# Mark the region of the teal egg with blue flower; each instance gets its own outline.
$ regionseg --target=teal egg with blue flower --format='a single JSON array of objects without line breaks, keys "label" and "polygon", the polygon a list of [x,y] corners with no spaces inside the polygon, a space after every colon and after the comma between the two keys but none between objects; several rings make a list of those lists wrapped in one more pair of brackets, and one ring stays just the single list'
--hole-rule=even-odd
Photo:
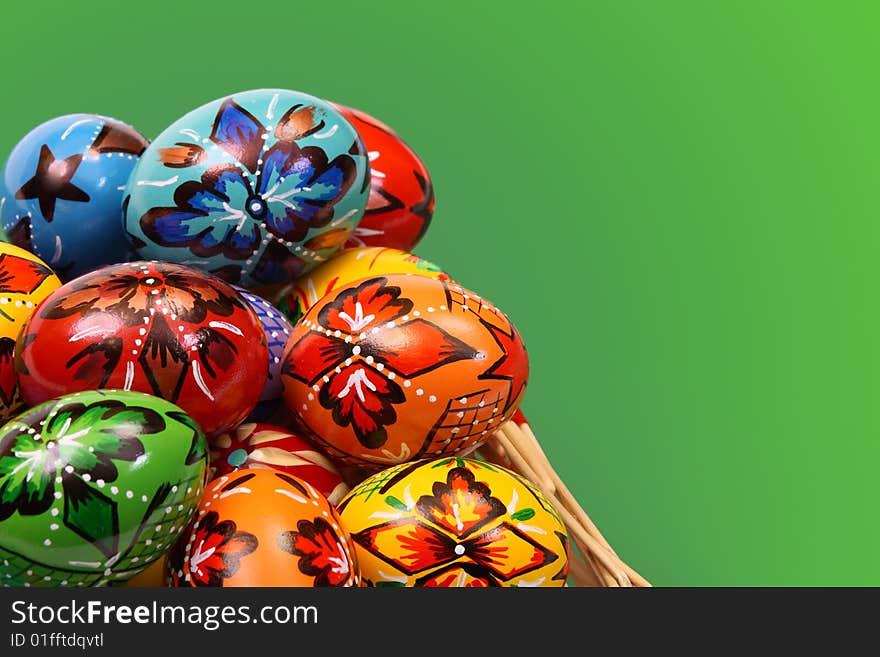
[{"label": "teal egg with blue flower", "polygon": [[344,244],[363,216],[369,194],[369,158],[356,128],[331,103],[294,90],[262,89],[237,93],[211,102],[187,114],[165,129],[146,150],[129,180],[124,208],[125,226],[132,244],[142,258],[164,260],[204,269],[232,283],[253,289],[287,283],[327,259]]},{"label": "teal egg with blue flower", "polygon": [[7,159],[0,175],[0,223],[7,240],[33,253],[49,265],[64,282],[105,265],[128,260],[133,254],[122,223],[122,204],[128,179],[149,142],[134,128],[117,120],[93,114],[73,114],[54,118],[36,127],[18,142]]}]

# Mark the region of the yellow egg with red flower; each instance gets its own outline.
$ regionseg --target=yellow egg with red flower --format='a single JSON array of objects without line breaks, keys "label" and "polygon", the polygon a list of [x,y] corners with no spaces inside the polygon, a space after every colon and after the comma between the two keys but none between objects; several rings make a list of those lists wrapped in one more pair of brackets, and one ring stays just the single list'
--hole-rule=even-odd
[{"label": "yellow egg with red flower", "polygon": [[490,463],[453,457],[439,460],[424,460],[392,467],[370,477],[354,488],[339,505],[342,520],[351,535],[364,583],[369,586],[446,587],[562,587],[568,576],[569,541],[566,529],[555,508],[533,484],[511,471]]}]

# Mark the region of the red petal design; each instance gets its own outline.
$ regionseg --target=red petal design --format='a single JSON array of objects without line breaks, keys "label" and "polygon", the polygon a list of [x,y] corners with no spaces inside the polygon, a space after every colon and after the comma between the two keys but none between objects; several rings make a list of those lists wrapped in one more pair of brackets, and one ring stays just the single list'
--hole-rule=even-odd
[{"label": "red petal design", "polygon": [[184,271],[178,272],[172,271],[164,274],[164,286],[162,293],[166,307],[186,322],[195,323],[202,323],[210,311],[224,317],[232,315],[236,308],[246,308],[245,303],[226,284],[220,285],[206,277],[195,277]]},{"label": "red petal design", "polygon": [[[371,333],[360,343],[364,355],[372,355],[400,374],[407,377],[415,377],[449,363],[465,359],[472,359],[478,356],[477,350],[433,324],[423,319],[416,319],[390,329],[383,330],[379,335],[379,344],[373,344],[374,338]],[[419,346],[413,349],[414,344]]]},{"label": "red petal design", "polygon": [[302,519],[297,524],[297,531],[286,531],[279,535],[278,543],[281,550],[300,557],[298,567],[302,573],[315,577],[315,586],[343,586],[352,578],[352,565],[341,547],[339,539],[328,522],[322,518],[316,518],[313,523]]},{"label": "red petal design", "polygon": [[502,580],[509,580],[542,567],[556,560],[558,556],[513,526],[505,522],[496,528],[469,541],[466,545],[466,552],[474,561],[488,569]]},{"label": "red petal design", "polygon": [[312,385],[326,372],[350,356],[350,346],[343,340],[310,330],[288,350],[283,367],[282,374],[290,376],[308,385]]},{"label": "red petal design", "polygon": [[202,518],[191,547],[188,551],[189,557],[189,571],[194,584],[206,586],[222,586],[223,579],[235,575],[240,566],[240,559],[256,550],[258,542],[255,536],[247,532],[237,531],[236,523],[230,519],[218,523],[219,515],[215,512],[210,512]]},{"label": "red petal design", "polygon": [[12,293],[29,294],[36,290],[45,279],[53,275],[52,271],[43,264],[10,254],[1,254],[0,259],[0,293]]},{"label": "red petal design", "polygon": [[138,360],[155,395],[175,403],[179,395],[190,367],[187,352],[175,333],[168,325],[163,316],[159,315],[153,319]]},{"label": "red petal design", "polygon": [[393,564],[402,571],[408,574],[413,574],[426,569],[435,567],[459,559],[454,551],[455,543],[444,534],[419,522],[409,519],[382,524],[368,528],[352,536],[355,542],[378,557]]},{"label": "red petal design", "polygon": [[349,334],[358,334],[375,325],[394,320],[410,312],[413,303],[408,298],[399,298],[401,291],[397,286],[386,286],[387,280],[384,276],[363,282],[358,287],[341,292],[333,301],[322,308],[318,317],[319,323],[322,327],[340,331]]},{"label": "red petal design", "polygon": [[333,410],[333,418],[336,424],[342,427],[351,425],[360,443],[369,448],[373,449],[383,445],[387,438],[385,427],[397,421],[397,415],[391,404],[399,404],[406,400],[402,388],[362,361],[343,368],[331,378],[329,383],[321,388],[318,397],[322,407]]},{"label": "red petal design", "polygon": [[65,287],[65,294],[52,303],[41,307],[40,317],[51,319],[60,319],[79,314],[85,314],[92,310],[102,311],[112,309],[129,325],[141,322],[140,316],[147,312],[147,303],[145,295],[139,292],[139,278],[131,275],[109,275],[101,273],[86,274],[70,284],[70,288]]},{"label": "red petal design", "polygon": [[457,536],[464,537],[496,518],[506,513],[506,507],[501,501],[491,495],[491,491],[487,485],[481,482],[476,482],[474,474],[466,468],[457,467],[448,471],[446,483],[435,482],[432,488],[433,496],[426,495],[419,498],[416,504],[418,511],[427,519]]}]

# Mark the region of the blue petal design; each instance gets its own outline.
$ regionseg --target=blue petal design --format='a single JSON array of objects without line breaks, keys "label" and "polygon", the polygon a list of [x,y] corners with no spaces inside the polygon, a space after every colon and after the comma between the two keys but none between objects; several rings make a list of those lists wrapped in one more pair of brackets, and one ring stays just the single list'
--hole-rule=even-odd
[{"label": "blue petal design", "polygon": [[250,255],[254,252],[261,239],[261,232],[257,223],[249,218],[240,227],[234,226],[229,227],[225,240],[231,248],[235,249],[240,252]]},{"label": "blue petal design", "polygon": [[222,104],[215,119],[213,129],[210,137],[212,141],[222,147],[251,172],[256,172],[257,162],[267,134],[266,128],[249,112],[234,102],[232,98],[228,98]]},{"label": "blue petal design", "polygon": [[[270,211],[266,221],[269,230],[281,239],[288,241],[301,241],[310,228],[326,226],[334,216],[334,206],[348,192],[356,177],[357,171],[355,162],[350,156],[343,154],[328,163],[326,153],[319,147],[305,147],[300,152],[300,156],[287,162],[284,170],[290,172],[282,185],[269,187],[264,197]],[[261,177],[258,189],[263,187],[263,181],[270,171],[266,170]]]},{"label": "blue petal design", "polygon": [[237,166],[209,168],[202,176],[201,181],[186,181],[175,190],[174,199],[176,207],[154,207],[140,218],[140,226],[148,238],[163,246],[188,247],[193,254],[199,257],[211,257],[220,253],[231,259],[242,260],[250,256],[259,245],[262,234],[257,224],[241,209],[250,194],[250,185]]},{"label": "blue petal design", "polygon": [[252,273],[254,279],[265,284],[273,284],[292,280],[300,275],[304,271],[306,262],[273,240],[267,247],[257,264]]},{"label": "blue petal design", "polygon": [[[163,246],[183,246],[198,240],[201,233],[205,232],[206,228],[202,220],[205,216],[200,213],[184,211],[177,208],[160,208],[151,209],[141,217],[140,224],[146,236],[153,241]],[[210,231],[209,225],[206,230]]]},{"label": "blue petal design", "polygon": [[293,141],[280,141],[271,147],[263,156],[263,162],[256,192],[263,197],[268,191],[270,196],[280,194],[293,189],[313,174],[314,170],[310,161],[302,156],[300,148]]}]

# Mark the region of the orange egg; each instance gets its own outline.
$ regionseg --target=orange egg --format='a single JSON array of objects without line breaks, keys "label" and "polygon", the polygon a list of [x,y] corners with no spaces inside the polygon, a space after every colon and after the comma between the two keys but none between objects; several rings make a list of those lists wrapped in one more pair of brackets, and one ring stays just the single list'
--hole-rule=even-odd
[{"label": "orange egg", "polygon": [[208,484],[193,522],[166,557],[166,573],[171,586],[307,587],[328,586],[350,587],[359,585],[359,575],[352,545],[334,507],[307,482],[291,475],[266,469],[243,469],[220,477]]},{"label": "orange egg", "polygon": [[391,274],[356,281],[319,300],[293,329],[286,351],[282,374],[285,403],[300,425],[334,457],[347,463],[376,468],[416,459],[466,453],[477,447],[514,414],[524,393],[529,370],[526,350],[518,332],[506,315],[482,298],[454,283],[410,274]]}]

